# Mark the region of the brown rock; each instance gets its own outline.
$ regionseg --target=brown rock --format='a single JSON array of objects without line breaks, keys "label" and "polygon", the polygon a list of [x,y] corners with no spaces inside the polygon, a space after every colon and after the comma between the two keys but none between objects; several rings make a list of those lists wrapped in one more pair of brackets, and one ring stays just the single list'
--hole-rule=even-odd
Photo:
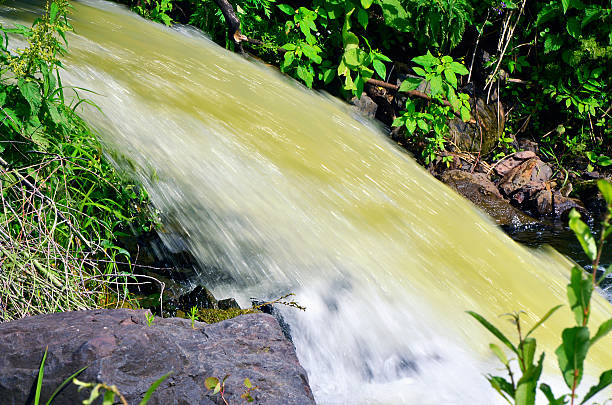
[{"label": "brown rock", "polygon": [[583,213],[586,213],[586,209],[580,200],[572,198],[565,197],[558,191],[556,191],[553,196],[554,212],[555,216],[561,217],[569,213],[569,211],[573,208],[577,209]]},{"label": "brown rock", "polygon": [[522,151],[514,154],[510,156],[505,158],[497,164],[496,164],[494,169],[496,173],[500,176],[505,176],[508,172],[516,167],[526,160],[536,157],[535,153],[528,151]]},{"label": "brown rock", "polygon": [[499,187],[506,196],[511,196],[521,189],[531,197],[535,192],[544,188],[544,183],[549,180],[552,175],[552,169],[545,163],[540,160],[536,157],[527,160],[507,172],[500,182]]},{"label": "brown rock", "polygon": [[537,223],[537,221],[518,210],[502,197],[498,190],[485,174],[479,173],[471,173],[459,170],[449,170],[442,175],[441,180],[454,189],[460,194],[472,202],[495,220],[497,224],[501,225],[518,226]]},{"label": "brown rock", "polygon": [[[275,317],[265,314],[244,315],[211,325],[197,322],[194,329],[189,321],[177,318],[155,318],[152,324],[148,325],[144,311],[121,309],[71,312],[35,316],[0,324],[0,404],[5,405],[24,405],[32,390],[44,350],[48,347],[41,397],[43,404],[62,382],[81,367],[88,366],[78,377],[81,381],[116,385],[130,404],[138,403],[151,384],[169,371],[173,373],[158,388],[149,401],[150,405],[184,404],[209,405],[219,404],[219,396],[204,388],[204,380],[208,377],[222,378],[229,375],[225,383],[225,397],[229,403],[238,404],[243,402],[240,396],[245,390],[243,380],[248,377],[258,388],[251,393],[257,404],[293,405],[314,404],[305,370],[299,365],[293,345],[284,337]],[[87,397],[85,391],[77,392],[75,384],[69,384],[53,401],[63,405],[81,404]]]},{"label": "brown rock", "polygon": [[549,215],[553,213],[553,194],[550,188],[546,188],[539,191],[535,194],[534,201],[534,209],[536,213],[540,216],[544,216]]}]

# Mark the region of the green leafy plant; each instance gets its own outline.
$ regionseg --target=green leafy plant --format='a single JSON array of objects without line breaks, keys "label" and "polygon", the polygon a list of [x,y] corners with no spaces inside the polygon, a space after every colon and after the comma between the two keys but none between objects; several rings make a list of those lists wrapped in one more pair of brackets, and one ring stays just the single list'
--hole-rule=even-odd
[{"label": "green leafy plant", "polygon": [[173,9],[173,5],[172,0],[144,0],[144,2],[137,5],[132,9],[145,18],[165,24],[167,26],[171,26],[174,22],[170,15]]},{"label": "green leafy plant", "polygon": [[550,386],[545,383],[539,383],[545,356],[543,351],[536,360],[537,341],[531,334],[562,306],[553,307],[523,335],[520,319],[520,313],[507,314],[516,326],[519,344],[512,343],[510,339],[482,316],[472,311],[467,312],[490,332],[515,356],[519,366],[519,375],[515,376],[510,365],[511,361],[500,347],[494,344],[489,345],[493,352],[505,367],[508,377],[488,375],[487,378],[492,387],[506,400],[517,405],[528,405],[535,404],[536,392],[537,387],[544,394],[550,405],[575,404],[584,404],[612,383],[612,369],[603,372],[599,377],[599,382],[591,387],[580,401],[577,396],[577,390],[583,378],[586,359],[590,348],[599,340],[612,330],[612,319],[607,320],[599,326],[596,332],[592,336],[588,326],[591,313],[591,300],[593,291],[612,271],[612,265],[598,277],[599,262],[605,240],[612,231],[610,220],[612,216],[612,184],[600,179],[598,186],[607,204],[607,212],[602,224],[601,236],[598,243],[587,225],[580,219],[580,215],[573,209],[570,214],[569,225],[579,241],[584,251],[592,263],[592,271],[590,275],[578,266],[574,266],[571,271],[570,281],[567,287],[567,295],[570,309],[574,315],[576,326],[565,328],[561,335],[562,342],[555,352],[560,372],[570,392],[558,397],[554,395]]},{"label": "green leafy plant", "polygon": [[149,312],[146,312],[145,315],[146,320],[147,324],[149,327],[153,325],[155,319],[155,315]]},{"label": "green leafy plant", "polygon": [[419,77],[408,77],[401,85],[398,91],[415,92],[419,86],[429,90],[429,94],[421,93],[427,101],[408,98],[406,102],[406,110],[393,122],[393,126],[405,126],[409,137],[415,137],[425,143],[422,153],[425,162],[429,163],[434,160],[438,153],[445,150],[446,137],[448,133],[448,120],[458,115],[465,121],[471,120],[470,110],[469,95],[458,91],[458,76],[467,75],[468,71],[465,66],[447,55],[440,57],[435,57],[428,51],[426,55],[413,58],[412,61],[418,65],[412,68]]},{"label": "green leafy plant", "polygon": [[[1,184],[0,237],[0,306],[4,309],[0,314],[0,320],[9,320],[27,315],[64,310],[96,308],[110,295],[126,298],[129,293],[125,283],[131,275],[119,270],[118,260],[130,263],[129,252],[117,245],[117,236],[133,231],[143,232],[153,227],[145,192],[119,175],[104,155],[95,134],[75,112],[85,102],[75,90],[74,101],[67,103],[59,71],[62,67],[61,59],[67,51],[66,33],[72,29],[68,17],[70,6],[65,0],[57,0],[46,5],[44,14],[29,27],[18,25],[12,28],[0,26],[4,38],[0,42],[0,180]],[[9,47],[9,39],[16,36],[22,38],[27,45],[23,48]]]},{"label": "green leafy plant", "polygon": [[[110,385],[102,383],[85,383],[73,377],[73,383],[78,386],[79,391],[86,389],[91,390],[89,398],[82,401],[83,405],[92,405],[98,398],[102,397],[102,405],[113,405],[117,403],[116,398],[119,400],[122,405],[129,405],[125,397],[121,393],[115,385]],[[173,372],[169,372],[161,377],[150,385],[139,404],[140,405],[146,405],[159,385],[169,377]]]},{"label": "green leafy plant", "polygon": [[195,328],[195,322],[198,317],[198,308],[195,306],[191,307],[189,317],[189,318],[191,321],[191,327],[194,328]]},{"label": "green leafy plant", "polygon": [[[210,377],[206,378],[205,383],[206,388],[213,391],[213,395],[219,394],[221,398],[225,405],[229,405],[229,403],[225,397],[225,382],[230,375],[227,375],[221,380],[215,377]],[[241,396],[246,402],[254,402],[254,398],[252,397],[251,393],[259,387],[253,386],[249,378],[245,378],[243,382],[245,389]]]}]

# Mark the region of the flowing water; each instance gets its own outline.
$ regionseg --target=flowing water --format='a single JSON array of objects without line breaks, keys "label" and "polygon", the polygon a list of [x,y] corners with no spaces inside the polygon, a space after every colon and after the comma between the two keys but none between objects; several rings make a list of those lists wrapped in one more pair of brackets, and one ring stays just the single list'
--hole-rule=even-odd
[{"label": "flowing water", "polygon": [[[533,252],[513,242],[473,207],[430,176],[382,135],[375,125],[355,116],[345,105],[325,95],[307,90],[266,65],[247,61],[220,48],[192,28],[169,29],[143,20],[120,6],[98,1],[73,4],[76,33],[69,38],[71,52],[63,75],[65,83],[96,91],[88,95],[105,114],[91,108],[84,114],[111,147],[131,159],[129,167],[143,183],[166,222],[165,240],[171,248],[188,247],[203,267],[201,277],[217,296],[235,296],[246,306],[252,296],[272,298],[293,291],[307,311],[284,309],[300,361],[307,371],[317,402],[324,404],[495,404],[498,399],[481,374],[498,370],[486,346],[493,339],[463,311],[473,309],[511,331],[511,325],[496,315],[522,309],[531,324],[555,304],[564,303],[569,262],[554,252]],[[563,309],[537,335],[550,351],[557,345],[560,327],[570,324],[569,310]],[[598,344],[591,370],[612,364],[609,339]],[[25,18],[24,7],[9,3],[2,11],[5,22]],[[608,303],[598,298],[596,323],[611,313]],[[554,355],[549,351],[548,365],[554,365]]]}]

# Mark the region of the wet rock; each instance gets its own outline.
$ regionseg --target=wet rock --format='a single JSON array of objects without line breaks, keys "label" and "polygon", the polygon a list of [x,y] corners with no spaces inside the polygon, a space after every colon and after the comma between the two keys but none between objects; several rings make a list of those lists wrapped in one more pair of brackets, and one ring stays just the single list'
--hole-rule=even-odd
[{"label": "wet rock", "polygon": [[553,194],[550,188],[548,187],[538,191],[535,195],[533,202],[534,209],[536,214],[542,216],[551,215],[553,212]]},{"label": "wet rock", "polygon": [[515,227],[537,223],[537,221],[518,210],[503,198],[495,186],[484,173],[471,173],[459,170],[449,170],[442,175],[441,180],[453,188],[462,195],[480,208],[495,220],[497,224],[507,226]]},{"label": "wet rock", "polygon": [[196,286],[192,291],[180,297],[178,301],[180,308],[188,309],[194,306],[200,308],[215,309],[219,308],[217,300],[214,296],[206,287],[202,286]]},{"label": "wet rock", "polygon": [[490,153],[495,147],[503,131],[505,120],[502,108],[498,118],[497,112],[498,108],[498,103],[494,103],[486,104],[484,100],[478,97],[475,108],[472,102],[472,116],[477,115],[477,122],[480,123],[480,128],[474,123],[466,123],[458,118],[452,119],[449,123],[449,135],[453,142],[461,151],[474,152],[479,152],[484,156]]},{"label": "wet rock", "polygon": [[240,309],[240,307],[236,300],[233,298],[226,298],[228,299],[219,300],[218,303],[218,308],[222,310],[236,309]]},{"label": "wet rock", "polygon": [[[3,405],[23,405],[35,386],[35,380],[43,353],[48,346],[42,389],[43,403],[65,379],[83,366],[89,366],[78,378],[83,381],[115,384],[131,404],[138,403],[150,385],[164,374],[172,372],[169,378],[162,383],[149,401],[149,405],[187,404],[194,405],[219,404],[219,397],[204,387],[204,378],[229,376],[225,383],[225,396],[229,403],[242,403],[243,381],[248,377],[258,388],[250,393],[258,404],[314,404],[305,370],[299,365],[293,346],[283,335],[274,317],[264,314],[244,315],[212,325],[196,322],[193,329],[190,321],[176,318],[155,318],[153,324],[148,327],[144,311],[120,309],[72,312],[43,315],[0,324],[0,397]],[[75,384],[70,384],[56,398],[54,403],[70,405],[79,403],[88,396],[85,392],[77,393]]]},{"label": "wet rock", "polygon": [[556,217],[563,217],[567,215],[572,208],[574,208],[584,214],[586,213],[586,209],[580,200],[563,196],[558,190],[553,195],[554,213]]},{"label": "wet rock", "polygon": [[378,106],[375,101],[371,98],[364,92],[363,92],[360,98],[354,97],[350,101],[357,109],[361,113],[369,118],[375,118]]}]

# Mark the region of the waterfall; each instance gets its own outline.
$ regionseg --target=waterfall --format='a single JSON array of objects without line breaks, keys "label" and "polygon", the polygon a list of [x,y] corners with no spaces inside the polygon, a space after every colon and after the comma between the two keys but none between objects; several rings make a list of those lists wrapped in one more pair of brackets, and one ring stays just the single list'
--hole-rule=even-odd
[{"label": "waterfall", "polygon": [[[142,183],[165,220],[162,236],[170,248],[185,244],[204,269],[199,277],[218,296],[236,296],[242,305],[249,305],[249,297],[275,297],[292,291],[306,312],[283,308],[300,361],[307,371],[317,401],[322,404],[495,404],[499,400],[482,375],[500,370],[487,346],[495,339],[464,312],[474,309],[511,334],[513,325],[497,315],[523,309],[525,322],[532,324],[551,307],[564,302],[570,263],[554,251],[531,251],[513,242],[479,211],[428,174],[405,153],[389,141],[375,123],[363,119],[338,100],[305,88],[262,63],[251,61],[220,48],[195,29],[184,27],[168,28],[141,19],[120,5],[99,1],[74,2],[73,23],[76,32],[68,37],[70,53],[65,62],[64,84],[92,90],[79,93],[97,104],[82,113],[112,150],[126,158],[117,160]],[[570,311],[565,306],[536,335],[548,351],[547,371],[557,367],[552,350],[559,344],[559,330],[572,322]],[[8,3],[1,10],[2,22],[28,20],[29,5]],[[592,350],[592,373],[612,363],[607,339]],[[597,298],[594,325],[612,313],[608,304]]]}]

